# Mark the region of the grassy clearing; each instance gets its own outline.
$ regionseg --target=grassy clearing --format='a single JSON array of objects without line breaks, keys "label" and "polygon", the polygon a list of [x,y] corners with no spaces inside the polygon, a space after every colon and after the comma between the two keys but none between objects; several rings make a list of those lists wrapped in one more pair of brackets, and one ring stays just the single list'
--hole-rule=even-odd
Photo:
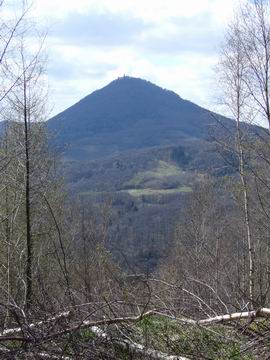
[{"label": "grassy clearing", "polygon": [[133,189],[121,190],[113,192],[102,192],[90,191],[80,192],[79,195],[84,196],[92,196],[110,194],[111,196],[114,192],[116,194],[119,193],[127,193],[132,196],[137,197],[145,196],[166,195],[174,194],[179,193],[188,193],[192,192],[192,188],[188,186],[184,186],[180,187],[171,189],[153,189],[149,188],[137,189]]},{"label": "grassy clearing", "polygon": [[129,186],[135,188],[141,185],[147,181],[158,179],[160,179],[172,176],[180,176],[184,173],[183,172],[180,168],[174,165],[161,160],[159,160],[158,163],[157,167],[153,168],[152,170],[139,172],[135,175],[132,179],[125,183],[125,186]]},{"label": "grassy clearing", "polygon": [[167,195],[179,193],[187,193],[192,192],[192,188],[188,186],[183,186],[181,187],[180,187],[172,189],[152,189],[148,188],[142,189],[134,189],[122,190],[122,192],[126,192],[132,196],[136,197],[156,195]]},{"label": "grassy clearing", "polygon": [[[166,189],[162,188],[163,178],[165,182],[169,177],[176,177],[180,178],[184,173],[180,168],[175,165],[159,160],[156,167],[149,171],[138,172],[132,179],[128,181],[123,185],[124,189],[122,190],[108,192],[88,191],[84,191],[79,194],[82,196],[92,196],[108,194],[126,193],[134,197],[149,196],[154,196],[167,195],[181,193],[187,193],[192,192],[192,188],[189,186],[180,186],[172,188]],[[156,179],[160,181],[155,185],[157,186],[152,186]]]}]

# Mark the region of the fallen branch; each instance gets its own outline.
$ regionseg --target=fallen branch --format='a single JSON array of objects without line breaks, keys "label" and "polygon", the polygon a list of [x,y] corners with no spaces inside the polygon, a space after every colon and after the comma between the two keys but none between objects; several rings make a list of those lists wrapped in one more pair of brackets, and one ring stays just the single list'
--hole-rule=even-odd
[{"label": "fallen branch", "polygon": [[97,321],[85,320],[75,326],[71,327],[68,328],[58,332],[46,337],[45,340],[49,340],[64,335],[83,329],[88,328],[90,328],[94,326],[111,325],[129,323],[135,323],[143,319],[152,315],[156,314],[156,310],[150,310],[146,312],[138,315],[139,316],[127,317],[123,317],[110,319],[98,320]]},{"label": "fallen branch", "polygon": [[[87,328],[94,326],[111,325],[115,324],[130,323],[135,323],[147,317],[155,314],[157,310],[151,310],[141,314],[137,316],[129,317],[123,317],[111,319],[107,319],[94,321],[88,320],[84,320],[80,323],[75,325],[76,326],[69,327],[58,332],[52,334],[46,337],[43,337],[42,340],[48,340],[56,338],[60,336],[68,334],[82,329]],[[0,341],[7,341],[7,335],[15,334],[22,332],[27,329],[34,329],[40,326],[53,321],[60,319],[64,317],[68,317],[71,313],[70,311],[64,312],[56,316],[43,321],[40,321],[36,323],[26,324],[23,326],[17,328],[7,329],[0,335]],[[29,341],[29,337],[21,337],[15,340],[25,341]]]},{"label": "fallen branch", "polygon": [[187,325],[198,325],[205,326],[219,323],[223,323],[232,321],[248,319],[270,318],[270,308],[262,308],[260,309],[251,311],[239,312],[234,313],[230,314],[221,315],[209,318],[199,320],[195,320],[187,318],[179,318],[162,313],[158,312],[155,312],[156,315],[167,317],[180,323]]},{"label": "fallen branch", "polygon": [[[28,355],[31,359],[31,355],[34,359],[38,359],[42,360],[44,359],[53,360],[75,360],[71,358],[71,357],[59,355],[54,355],[44,352],[29,352]],[[13,351],[10,350],[2,347],[0,347],[0,354],[1,354],[6,357],[11,355],[11,354],[15,356]],[[19,355],[22,353],[21,351],[21,349],[17,355]],[[17,357],[15,358],[20,358],[18,357]]]},{"label": "fallen branch", "polygon": [[1,340],[1,339],[8,335],[19,333],[26,329],[32,329],[41,326],[45,324],[59,320],[59,319],[68,317],[71,313],[71,311],[66,311],[68,312],[63,312],[55,316],[45,320],[34,323],[28,324],[24,324],[20,327],[15,328],[7,329],[2,332],[2,336],[0,336],[0,342]]},{"label": "fallen branch", "polygon": [[[257,310],[241,312],[232,313],[199,320],[195,320],[187,318],[180,318],[173,317],[155,310],[151,310],[136,316],[113,318],[114,319],[92,320],[84,320],[80,323],[62,330],[54,333],[42,339],[45,340],[49,340],[86,328],[97,327],[105,325],[111,325],[129,323],[135,323],[149,316],[158,315],[168,317],[183,324],[205,326],[214,324],[246,319],[270,318],[270,308],[262,308]],[[4,341],[8,339],[7,335],[19,333],[27,329],[33,329],[45,324],[67,317],[71,314],[71,311],[66,311],[46,320],[35,323],[27,324],[17,328],[7,329],[3,331],[2,335],[0,335],[0,341]],[[16,339],[22,341],[29,341],[29,338],[24,337]]]},{"label": "fallen branch", "polygon": [[262,308],[260,309],[251,311],[239,312],[230,314],[222,315],[211,318],[200,320],[196,322],[195,323],[199,325],[209,325],[218,323],[222,323],[232,321],[247,319],[268,318],[270,318],[270,308]]},{"label": "fallen branch", "polygon": [[98,327],[94,326],[95,327],[91,327],[91,329],[97,336],[112,342],[113,344],[118,346],[122,349],[126,351],[130,354],[138,355],[147,356],[147,359],[154,360],[189,360],[188,358],[176,355],[169,355],[159,351],[152,349],[147,348],[142,345],[132,341],[128,340],[124,340],[111,338],[108,334]]},{"label": "fallen branch", "polygon": [[70,357],[58,355],[52,355],[48,353],[42,352],[39,353],[30,353],[30,355],[32,355],[37,359],[44,360],[42,359],[55,360],[74,360]]}]

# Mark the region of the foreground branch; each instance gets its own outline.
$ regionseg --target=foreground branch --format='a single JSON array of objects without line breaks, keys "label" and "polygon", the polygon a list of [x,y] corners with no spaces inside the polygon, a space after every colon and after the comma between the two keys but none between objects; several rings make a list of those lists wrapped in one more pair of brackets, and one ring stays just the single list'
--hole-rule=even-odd
[{"label": "foreground branch", "polygon": [[[80,323],[57,332],[46,337],[46,340],[51,339],[86,328],[97,327],[105,325],[112,325],[130,323],[135,323],[147,317],[155,315],[168,317],[183,324],[192,325],[201,325],[205,326],[214,324],[247,319],[270,318],[270,308],[262,308],[257,310],[241,312],[216,316],[211,318],[197,320],[186,318],[179,318],[173,317],[155,310],[150,310],[137,316],[123,317],[99,320],[84,320]],[[10,335],[19,333],[25,330],[38,328],[43,325],[60,319],[69,317],[71,315],[71,311],[67,311],[59,314],[46,320],[24,325],[20,327],[8,329],[4,330],[0,336],[0,341]]]},{"label": "foreground branch", "polygon": [[221,323],[232,321],[247,319],[266,318],[270,318],[270,308],[261,308],[261,309],[250,311],[233,313],[231,314],[222,315],[211,318],[200,320],[196,322],[195,323],[199,325],[208,325],[212,324]]},{"label": "foreground branch", "polygon": [[8,335],[20,333],[27,329],[34,329],[45,324],[56,321],[62,318],[67,318],[71,313],[71,311],[66,311],[68,312],[64,312],[60,313],[53,317],[34,323],[28,324],[24,324],[20,327],[15,328],[7,329],[2,332],[2,336],[0,336],[0,340]]},{"label": "foreground branch", "polygon": [[262,308],[260,309],[251,311],[239,312],[234,313],[230,314],[221,315],[210,318],[198,320],[195,320],[187,318],[177,318],[163,313],[157,312],[155,312],[156,315],[163,316],[170,318],[182,324],[189,325],[196,325],[205,326],[214,324],[240,320],[249,319],[270,318],[270,308]]},{"label": "foreground branch", "polygon": [[128,352],[129,354],[147,356],[147,359],[152,360],[189,360],[188,358],[180,356],[174,355],[169,355],[159,351],[152,349],[147,348],[142,345],[132,341],[126,339],[124,340],[111,338],[108,334],[98,327],[93,326],[95,327],[91,327],[91,329],[96,335],[97,336],[109,341],[111,341],[118,346],[123,350]]},{"label": "foreground branch", "polygon": [[[4,330],[0,336],[0,342],[4,343],[11,340],[29,344],[35,346],[40,345],[44,342],[59,339],[63,336],[74,333],[87,328],[94,332],[97,337],[118,346],[131,355],[147,357],[152,360],[190,360],[180,355],[170,355],[154,349],[148,348],[141,344],[134,342],[129,339],[115,337],[109,333],[104,331],[102,327],[110,325],[135,324],[145,318],[151,316],[157,315],[167,317],[184,325],[201,326],[206,326],[215,324],[219,324],[247,319],[252,320],[263,318],[270,318],[270,308],[260,308],[262,309],[242,312],[237,312],[230,314],[226,314],[204,319],[197,320],[186,318],[178,318],[162,313],[160,313],[156,310],[150,310],[137,316],[121,317],[109,319],[95,320],[84,320],[74,325],[70,326],[71,314],[75,315],[72,311],[62,312],[55,316],[39,322],[28,324],[24,324],[20,327],[11,329]],[[53,322],[63,318],[68,319],[68,321],[61,324],[62,328],[48,335],[42,332],[42,326],[48,324],[54,325]],[[55,354],[48,354],[47,352],[37,351],[35,354],[37,359],[56,359]],[[30,330],[37,330],[36,336],[26,331]],[[72,358],[66,357],[62,358],[66,360],[72,360]],[[72,319],[75,319],[74,315]]]}]

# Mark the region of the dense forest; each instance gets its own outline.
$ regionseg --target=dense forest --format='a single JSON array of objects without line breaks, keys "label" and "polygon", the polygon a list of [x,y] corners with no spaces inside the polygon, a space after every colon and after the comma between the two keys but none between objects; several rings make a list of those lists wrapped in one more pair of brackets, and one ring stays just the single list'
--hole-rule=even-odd
[{"label": "dense forest", "polygon": [[[24,1],[17,15],[9,15],[6,2],[0,0],[0,112],[1,116],[0,169],[0,359],[157,359],[172,360],[211,359],[270,359],[270,353],[270,140],[270,1],[259,0],[242,2],[226,32],[216,70],[224,107],[228,118],[212,113],[181,99],[177,95],[140,80],[125,78],[81,101],[93,118],[89,124],[84,112],[78,113],[74,107],[48,121],[45,47],[46,37],[31,18],[31,10]],[[110,109],[110,119],[105,118],[105,107],[123,108],[122,117],[127,119],[129,128],[143,114],[144,131],[128,133],[121,122]],[[137,97],[140,108],[127,95],[129,91],[141,94],[150,107],[150,115],[146,115],[149,108]],[[79,151],[63,149],[67,141],[77,141]],[[114,99],[116,89],[123,92],[125,107]],[[178,115],[184,107],[186,121],[178,125]],[[117,138],[118,145],[113,154],[110,133]],[[155,136],[149,146],[148,134],[156,124]],[[216,125],[207,130],[203,125],[209,123],[210,117]],[[90,144],[85,136],[87,127],[92,135]],[[70,132],[61,129],[66,120],[69,125]],[[109,94],[106,107],[102,101],[103,95]],[[85,128],[71,121],[80,119]],[[168,127],[170,116],[174,129]],[[77,161],[81,153],[84,161]],[[153,115],[158,108],[158,118]]]}]

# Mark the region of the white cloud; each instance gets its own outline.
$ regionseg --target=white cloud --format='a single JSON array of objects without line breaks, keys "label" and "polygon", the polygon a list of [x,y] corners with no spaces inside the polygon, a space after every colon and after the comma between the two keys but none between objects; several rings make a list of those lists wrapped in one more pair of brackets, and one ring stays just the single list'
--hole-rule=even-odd
[{"label": "white cloud", "polygon": [[105,85],[110,81],[124,74],[144,78],[176,92],[183,97],[207,107],[213,107],[212,100],[212,90],[213,65],[217,60],[217,54],[218,44],[222,39],[225,26],[231,18],[236,1],[231,0],[91,0],[36,0],[34,11],[39,20],[48,23],[50,30],[48,39],[49,57],[49,71],[48,75],[55,106],[54,113],[64,109],[96,89]]},{"label": "white cloud", "polygon": [[121,14],[131,15],[150,21],[159,22],[175,16],[193,17],[204,12],[208,12],[214,15],[218,21],[227,21],[231,15],[233,7],[235,6],[235,0],[165,0],[108,0],[75,0],[36,0],[35,5],[35,9],[37,14],[58,18],[66,15],[75,11],[80,13],[93,12],[103,13],[106,12]]}]

